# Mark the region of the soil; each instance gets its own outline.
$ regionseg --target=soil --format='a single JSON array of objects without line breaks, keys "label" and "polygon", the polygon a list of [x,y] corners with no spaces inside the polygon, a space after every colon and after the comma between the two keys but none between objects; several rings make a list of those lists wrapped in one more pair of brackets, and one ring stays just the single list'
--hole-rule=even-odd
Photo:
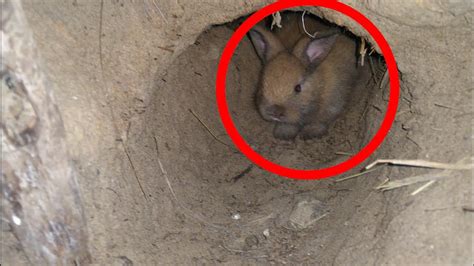
[{"label": "soil", "polygon": [[[215,75],[220,54],[232,31],[227,25],[209,26],[232,21],[264,4],[260,0],[243,8],[218,6],[225,13],[195,18],[197,25],[190,22],[192,5],[182,10],[169,4],[161,6],[170,21],[172,12],[177,12],[175,29],[163,29],[163,22],[149,21],[139,8],[128,2],[113,1],[105,5],[102,28],[104,35],[99,44],[99,5],[80,2],[78,6],[60,3],[24,4],[26,12],[49,74],[66,129],[70,155],[78,170],[89,235],[89,247],[94,264],[116,265],[259,264],[354,265],[419,264],[468,264],[473,262],[473,215],[462,207],[473,207],[472,171],[450,171],[447,178],[438,181],[417,195],[409,195],[423,183],[385,192],[373,189],[388,178],[395,180],[419,174],[438,173],[443,170],[382,166],[368,174],[342,182],[335,182],[338,178],[357,173],[368,163],[378,158],[419,159],[453,163],[472,156],[472,70],[471,17],[457,12],[451,20],[445,18],[447,26],[406,25],[366,11],[386,30],[400,66],[402,83],[399,112],[390,134],[374,155],[360,166],[341,176],[317,181],[297,181],[274,175],[254,165],[233,146],[220,121],[215,101]],[[309,143],[298,140],[293,145],[275,141],[271,135],[272,125],[262,120],[255,109],[252,97],[258,79],[260,63],[249,41],[245,38],[238,48],[230,67],[227,81],[228,102],[235,122],[241,133],[252,146],[269,158],[285,165],[304,169],[317,168],[337,163],[364,146],[375,133],[383,119],[389,93],[387,87],[379,88],[380,74],[366,84],[366,95],[354,99],[349,110],[332,128],[328,137]],[[2,235],[2,265],[28,264],[20,247],[6,230]],[[293,227],[291,221],[302,202],[316,202],[314,221],[301,228]],[[395,38],[397,30],[403,28],[404,37]],[[325,13],[328,19],[345,24]],[[93,15],[94,20],[86,19],[84,14]],[[125,16],[127,8],[135,12]],[[153,36],[152,29],[163,35]],[[436,37],[439,43],[429,43]]]}]

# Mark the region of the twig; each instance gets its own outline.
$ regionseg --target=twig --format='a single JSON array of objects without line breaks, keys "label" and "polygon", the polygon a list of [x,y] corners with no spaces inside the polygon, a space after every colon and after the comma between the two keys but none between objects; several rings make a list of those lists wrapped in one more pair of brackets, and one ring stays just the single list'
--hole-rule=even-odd
[{"label": "twig", "polygon": [[155,1],[156,0],[152,0],[153,5],[155,6],[158,11],[165,22],[167,24],[169,24],[168,20],[166,18],[159,7],[158,6]]},{"label": "twig", "polygon": [[381,80],[379,87],[379,89],[381,89],[385,88],[388,82],[389,77],[388,73],[388,70],[389,69],[385,70],[384,74]]},{"label": "twig", "polygon": [[385,180],[381,182],[379,186],[377,186],[377,188],[383,186],[389,182],[390,180],[391,179],[387,178]]},{"label": "twig", "polygon": [[335,184],[336,183],[344,181],[357,177],[364,175],[371,172],[375,171],[377,168],[369,170],[368,170],[352,175],[342,178],[335,180]]},{"label": "twig", "polygon": [[232,178],[231,180],[234,182],[238,181],[241,178],[247,174],[251,171],[254,165],[252,164],[249,165],[249,166],[240,173]]},{"label": "twig", "polygon": [[213,138],[222,144],[230,148],[232,148],[232,147],[223,141],[218,138],[210,129],[194,112],[192,109],[188,109],[191,114],[200,122],[202,126],[204,126],[207,131],[213,136]]},{"label": "twig", "polygon": [[138,177],[136,170],[130,156],[127,148],[123,141],[121,142],[124,149],[124,151],[126,155],[131,166],[133,172],[138,184],[140,189],[144,196],[145,200],[147,200],[147,197],[145,192]]},{"label": "twig", "polygon": [[462,206],[462,210],[466,212],[474,212],[474,207],[464,206]]},{"label": "twig", "polygon": [[364,38],[361,38],[361,45],[359,51],[360,57],[361,61],[360,59],[360,65],[363,67],[364,66],[365,56],[367,52],[366,43]]},{"label": "twig", "polygon": [[224,230],[227,229],[223,226],[217,225],[207,221],[203,218],[196,214],[191,210],[185,207],[179,200],[169,180],[168,175],[161,162],[158,151],[158,142],[156,136],[154,136],[154,138],[157,154],[157,160],[161,171],[164,177],[172,196],[175,201],[179,206],[181,208],[185,211],[184,214],[187,215],[192,218],[199,221],[204,224],[220,230]]},{"label": "twig", "polygon": [[[412,100],[407,97],[402,95],[401,99],[407,102],[410,106],[411,108]],[[410,97],[412,97],[411,95]]]},{"label": "twig", "polygon": [[436,182],[436,180],[432,180],[428,182],[411,193],[411,196],[413,196],[419,193]]},{"label": "twig", "polygon": [[459,111],[461,111],[460,109],[453,107],[437,103],[434,103],[435,106],[443,108],[448,109]]},{"label": "twig", "polygon": [[106,189],[111,191],[115,194],[116,194],[119,199],[119,201],[122,201],[121,197],[116,191],[109,187],[106,188]]},{"label": "twig", "polygon": [[411,142],[417,146],[420,150],[422,149],[420,145],[414,140],[407,135],[405,137]]},{"label": "twig", "polygon": [[367,103],[363,111],[363,112],[359,118],[358,122],[360,123],[365,116],[368,110],[369,106]]},{"label": "twig", "polygon": [[310,34],[307,30],[305,24],[304,15],[305,17],[306,11],[307,10],[304,10],[301,17],[302,26],[305,33],[310,37],[314,39],[316,36],[318,32],[313,33],[315,34]]},{"label": "twig", "polygon": [[474,165],[472,164],[462,164],[459,162],[455,164],[442,163],[426,161],[422,160],[410,160],[388,159],[379,159],[374,162],[366,166],[365,169],[367,170],[379,164],[399,165],[403,166],[407,166],[438,169],[461,170],[466,170],[473,169]]},{"label": "twig", "polygon": [[371,49],[369,53],[369,56],[373,54],[375,51],[375,47],[371,47]]},{"label": "twig", "polygon": [[438,180],[450,176],[450,171],[444,171],[440,173],[433,173],[415,176],[410,177],[398,180],[391,181],[385,184],[382,184],[376,187],[377,190],[385,191],[406,186],[417,183],[421,182],[432,181]]},{"label": "twig", "polygon": [[381,108],[373,104],[371,106],[378,111],[382,113],[383,112]]},{"label": "twig", "polygon": [[168,47],[158,46],[156,47],[163,50],[173,53],[174,53],[174,50]]}]

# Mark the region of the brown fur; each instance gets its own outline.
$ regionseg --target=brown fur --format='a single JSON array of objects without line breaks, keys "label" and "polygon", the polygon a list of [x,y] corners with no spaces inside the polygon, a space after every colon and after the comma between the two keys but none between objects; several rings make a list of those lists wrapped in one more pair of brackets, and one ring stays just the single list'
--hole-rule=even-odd
[{"label": "brown fur", "polygon": [[[249,34],[258,54],[261,58],[264,65],[262,71],[259,88],[257,92],[257,107],[264,120],[275,121],[274,136],[279,139],[294,139],[298,134],[304,139],[319,137],[327,133],[328,126],[342,113],[352,89],[363,73],[367,71],[366,67],[362,68],[357,66],[356,51],[356,44],[352,39],[342,34],[335,33],[334,28],[325,25],[306,15],[305,22],[308,31],[319,31],[314,40],[309,37],[302,30],[300,13],[283,14],[282,28],[273,33],[261,25],[256,26]],[[301,92],[297,92],[296,85],[301,86]],[[319,56],[311,57],[314,53]]]},{"label": "brown fur", "polygon": [[[301,21],[302,12],[293,12],[289,11],[282,14],[282,18],[281,22],[282,28],[275,26],[272,31],[282,43],[286,49],[291,50],[296,44],[303,36],[307,36],[304,30]],[[308,15],[306,15],[304,19],[305,23],[305,28],[310,34],[314,34],[316,32],[324,32],[329,30],[330,26],[320,22]]]}]

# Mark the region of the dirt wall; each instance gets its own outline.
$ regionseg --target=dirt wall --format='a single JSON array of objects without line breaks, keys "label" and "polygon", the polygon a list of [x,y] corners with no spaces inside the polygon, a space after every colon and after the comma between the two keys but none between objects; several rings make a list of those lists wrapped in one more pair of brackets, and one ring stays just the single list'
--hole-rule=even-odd
[{"label": "dirt wall", "polygon": [[[273,175],[254,166],[234,149],[219,120],[214,97],[214,77],[220,52],[233,31],[224,26],[211,27],[229,22],[263,7],[269,1],[105,1],[23,1],[24,8],[42,57],[45,71],[55,85],[54,92],[64,122],[69,153],[80,174],[78,179],[84,202],[91,255],[94,263],[123,265],[138,264],[242,263],[397,264],[431,263],[444,264],[472,264],[473,215],[462,207],[472,207],[472,171],[450,171],[446,177],[415,196],[410,195],[420,184],[382,193],[373,189],[387,178],[394,180],[415,175],[442,171],[404,167],[383,167],[362,177],[337,183],[332,180],[298,182]],[[371,19],[382,32],[393,49],[401,75],[401,95],[398,116],[386,141],[366,163],[378,158],[417,159],[453,163],[472,156],[472,3],[468,1],[421,1],[398,3],[387,1],[341,1],[354,7]],[[234,61],[228,78],[232,88],[242,88],[242,94],[236,93],[230,104],[251,107],[246,96],[258,77],[258,61],[245,39]],[[309,229],[293,230],[286,226],[295,204],[304,201],[319,200],[331,211]],[[373,91],[363,122],[366,130],[362,136],[366,142],[377,129],[384,112],[388,95],[387,87]],[[283,148],[262,137],[261,144],[272,155],[285,154],[279,158],[290,164],[308,165],[312,161],[302,163],[304,144]],[[3,232],[5,240],[3,262],[7,265],[25,263],[25,256],[9,232]],[[347,18],[326,10],[308,9],[362,37],[367,35]],[[251,110],[241,116],[249,128],[261,126],[261,131],[248,133],[259,137],[266,127]],[[248,168],[248,172],[236,182],[232,179]],[[203,124],[226,144],[216,141]]]}]

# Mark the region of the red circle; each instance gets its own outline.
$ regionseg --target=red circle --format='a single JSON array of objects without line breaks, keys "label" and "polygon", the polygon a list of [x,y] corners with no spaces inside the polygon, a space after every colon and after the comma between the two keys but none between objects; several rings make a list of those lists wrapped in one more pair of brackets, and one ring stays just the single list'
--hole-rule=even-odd
[{"label": "red circle", "polygon": [[[241,152],[245,154],[251,161],[264,169],[279,175],[297,179],[319,179],[326,178],[337,175],[349,170],[362,162],[370,156],[378,147],[382,142],[388,133],[395,118],[398,104],[399,92],[399,83],[398,72],[396,62],[390,47],[382,34],[371,21],[359,12],[351,7],[342,3],[336,1],[318,0],[282,0],[264,7],[252,15],[237,29],[228,42],[222,54],[218,67],[216,83],[216,95],[218,108],[222,122],[230,137]],[[386,62],[390,79],[390,97],[387,108],[385,117],[378,131],[369,143],[357,154],[345,161],[337,165],[322,169],[308,170],[303,170],[288,168],[272,162],[268,160],[253,150],[240,135],[233,123],[228,108],[226,100],[226,76],[228,69],[228,65],[233,55],[234,51],[242,39],[250,29],[262,19],[280,10],[298,6],[318,6],[335,10],[349,16],[363,26],[372,36],[380,48]]]}]

